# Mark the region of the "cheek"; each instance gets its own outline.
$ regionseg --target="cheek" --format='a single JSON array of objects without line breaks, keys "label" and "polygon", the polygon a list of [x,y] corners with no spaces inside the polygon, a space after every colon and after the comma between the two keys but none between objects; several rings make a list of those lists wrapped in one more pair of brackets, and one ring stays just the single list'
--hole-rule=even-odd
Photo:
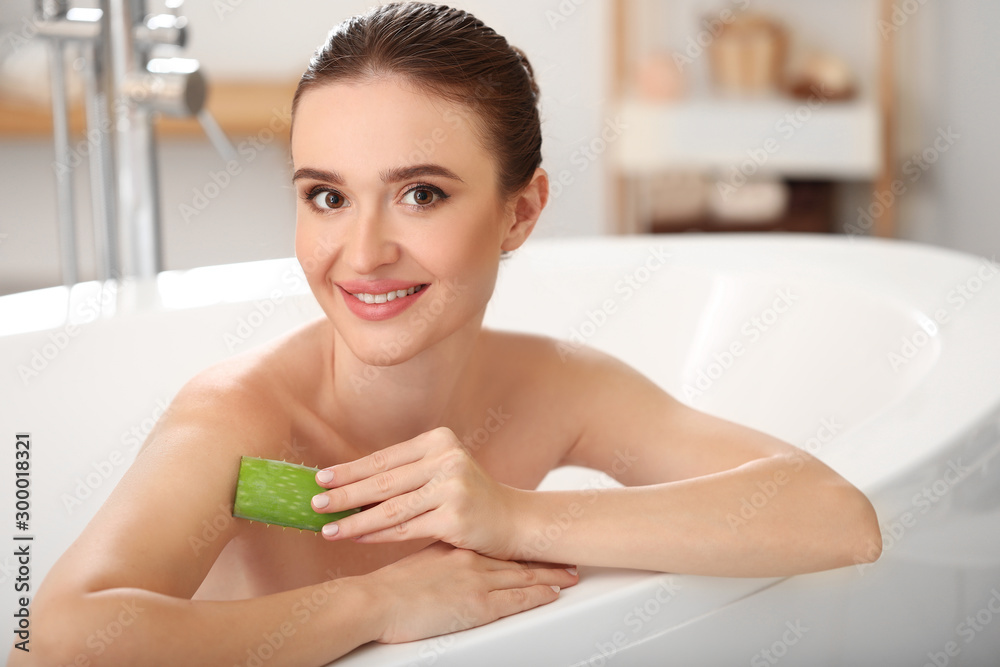
[{"label": "cheek", "polygon": [[455,231],[439,244],[435,251],[440,267],[439,275],[448,279],[451,284],[449,288],[454,290],[461,296],[459,301],[463,306],[462,311],[478,312],[488,301],[492,295],[496,280],[499,263],[499,250],[496,235],[492,230],[492,219],[486,218],[479,224],[466,227],[456,227]]},{"label": "cheek", "polygon": [[307,221],[301,221],[297,221],[295,236],[295,254],[307,278],[312,282],[314,276],[320,281],[334,253],[336,245],[335,241],[324,235],[321,226]]},{"label": "cheek", "polygon": [[300,224],[296,226],[295,241],[295,254],[309,282],[313,283],[313,276],[317,269],[317,262],[311,251],[312,244],[309,232]]},{"label": "cheek", "polygon": [[301,264],[303,263],[303,259],[306,255],[305,250],[306,245],[305,234],[303,227],[300,223],[296,224],[294,239],[294,249],[295,255]]},{"label": "cheek", "polygon": [[495,230],[496,224],[494,217],[482,211],[473,210],[452,218],[421,239],[420,257],[424,258],[425,267],[435,275],[468,281],[480,282],[496,271],[499,254],[499,247]]}]

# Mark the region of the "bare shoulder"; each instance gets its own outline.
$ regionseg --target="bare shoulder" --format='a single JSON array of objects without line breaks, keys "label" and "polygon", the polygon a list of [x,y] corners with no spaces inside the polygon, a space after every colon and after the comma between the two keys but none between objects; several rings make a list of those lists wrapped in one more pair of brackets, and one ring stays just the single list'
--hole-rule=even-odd
[{"label": "bare shoulder", "polygon": [[567,428],[572,425],[574,442],[596,423],[616,419],[615,406],[625,402],[654,398],[661,405],[675,405],[675,400],[639,371],[614,356],[588,346],[576,346],[565,341],[534,334],[490,331],[486,342],[490,356],[489,377],[499,378],[505,394],[519,397],[517,401],[526,406],[545,405],[547,412],[561,415],[560,420]]},{"label": "bare shoulder", "polygon": [[[276,341],[242,353],[203,370],[183,386],[146,440],[138,456],[82,534],[53,568],[46,582],[43,600],[76,591],[93,591],[119,587],[135,587],[189,599],[194,594],[226,543],[240,533],[244,524],[231,519],[240,456],[273,457],[274,449],[288,431],[290,397],[287,388],[295,359],[287,353],[311,333],[308,326]],[[209,540],[204,538],[205,525],[220,527]]]},{"label": "bare shoulder", "polygon": [[298,328],[271,342],[243,352],[206,368],[188,381],[176,395],[167,412],[143,447],[154,444],[163,429],[178,428],[222,429],[238,438],[228,437],[224,441],[239,443],[243,455],[267,457],[272,436],[286,433],[289,426],[289,416],[303,393],[312,390],[319,381],[317,355],[321,354],[318,333],[321,323],[315,322]]},{"label": "bare shoulder", "polygon": [[544,383],[549,387],[576,387],[577,391],[592,386],[606,386],[617,383],[651,383],[638,371],[614,356],[587,346],[582,346],[545,336],[525,333],[485,330],[488,348],[500,367],[514,370],[521,381],[527,378]]},{"label": "bare shoulder", "polygon": [[795,452],[791,446],[763,433],[696,409],[680,401],[641,372],[615,356],[588,346],[580,346],[540,336],[497,333],[494,344],[500,357],[515,367],[532,367],[520,377],[534,380],[521,386],[535,406],[543,405],[546,412],[557,414],[562,425],[574,433],[573,444],[565,451],[561,463],[583,466],[606,471],[625,485],[645,485],[685,479],[728,470],[759,457]]},{"label": "bare shoulder", "polygon": [[498,368],[514,369],[519,378],[515,393],[532,402],[535,409],[541,406],[571,435],[571,441],[562,455],[561,464],[581,465],[608,472],[627,485],[665,481],[666,475],[662,470],[652,477],[633,465],[636,452],[643,452],[648,465],[655,456],[649,451],[656,448],[655,458],[666,458],[661,444],[667,439],[671,439],[692,411],[639,371],[617,357],[600,350],[542,336],[493,332],[493,347],[507,365]]},{"label": "bare shoulder", "polygon": [[539,383],[557,382],[565,370],[559,360],[558,349],[559,341],[545,336],[525,333],[483,329],[481,341],[489,376],[494,383],[517,386],[522,388],[526,387],[526,382]]}]

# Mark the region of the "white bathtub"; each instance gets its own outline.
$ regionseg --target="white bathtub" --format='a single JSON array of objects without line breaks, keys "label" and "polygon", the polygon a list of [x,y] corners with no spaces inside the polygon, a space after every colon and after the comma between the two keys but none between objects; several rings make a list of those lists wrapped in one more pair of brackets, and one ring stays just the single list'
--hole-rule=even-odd
[{"label": "white bathtub", "polygon": [[[877,564],[784,579],[714,578],[583,567],[579,586],[563,591],[555,603],[477,629],[404,645],[361,647],[336,665],[776,665],[1000,665],[1000,458],[1000,318],[1000,272],[982,258],[905,242],[792,235],[685,236],[533,240],[504,264],[486,325],[584,341],[626,360],[686,403],[783,438],[819,456],[872,497],[884,528],[884,554]],[[156,282],[122,285],[90,283],[0,298],[0,355],[5,363],[0,399],[0,435],[12,445],[17,432],[31,432],[32,591],[110,493],[159,414],[185,380],[212,362],[266,340],[320,313],[293,259],[162,273]],[[547,488],[613,483],[599,472],[574,467],[553,472],[542,485]],[[13,619],[15,559],[0,556],[5,619]],[[14,516],[13,474],[5,472],[0,516]]]}]

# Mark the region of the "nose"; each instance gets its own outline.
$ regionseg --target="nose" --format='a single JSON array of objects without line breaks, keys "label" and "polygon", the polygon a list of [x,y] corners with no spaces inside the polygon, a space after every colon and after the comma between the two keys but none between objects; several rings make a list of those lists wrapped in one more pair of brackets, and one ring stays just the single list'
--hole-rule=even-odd
[{"label": "nose", "polygon": [[359,212],[357,217],[351,224],[351,229],[342,252],[345,262],[356,275],[370,275],[381,266],[394,263],[399,259],[400,251],[397,242],[393,239],[389,225],[377,207],[369,207],[367,211]]}]

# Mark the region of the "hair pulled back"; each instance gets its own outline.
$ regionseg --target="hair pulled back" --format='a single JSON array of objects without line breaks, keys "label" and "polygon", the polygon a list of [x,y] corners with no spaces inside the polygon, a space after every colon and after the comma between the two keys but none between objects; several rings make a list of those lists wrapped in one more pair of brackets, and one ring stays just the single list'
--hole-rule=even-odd
[{"label": "hair pulled back", "polygon": [[498,190],[502,198],[507,198],[527,185],[541,161],[541,130],[537,103],[539,92],[531,66],[525,54],[470,13],[446,6],[420,2],[386,4],[346,20],[330,32],[325,43],[317,50],[300,80],[293,99],[293,114],[302,95],[312,88],[332,83],[366,81],[385,76],[399,76],[421,88],[471,110],[485,148],[495,159],[498,172]]}]

